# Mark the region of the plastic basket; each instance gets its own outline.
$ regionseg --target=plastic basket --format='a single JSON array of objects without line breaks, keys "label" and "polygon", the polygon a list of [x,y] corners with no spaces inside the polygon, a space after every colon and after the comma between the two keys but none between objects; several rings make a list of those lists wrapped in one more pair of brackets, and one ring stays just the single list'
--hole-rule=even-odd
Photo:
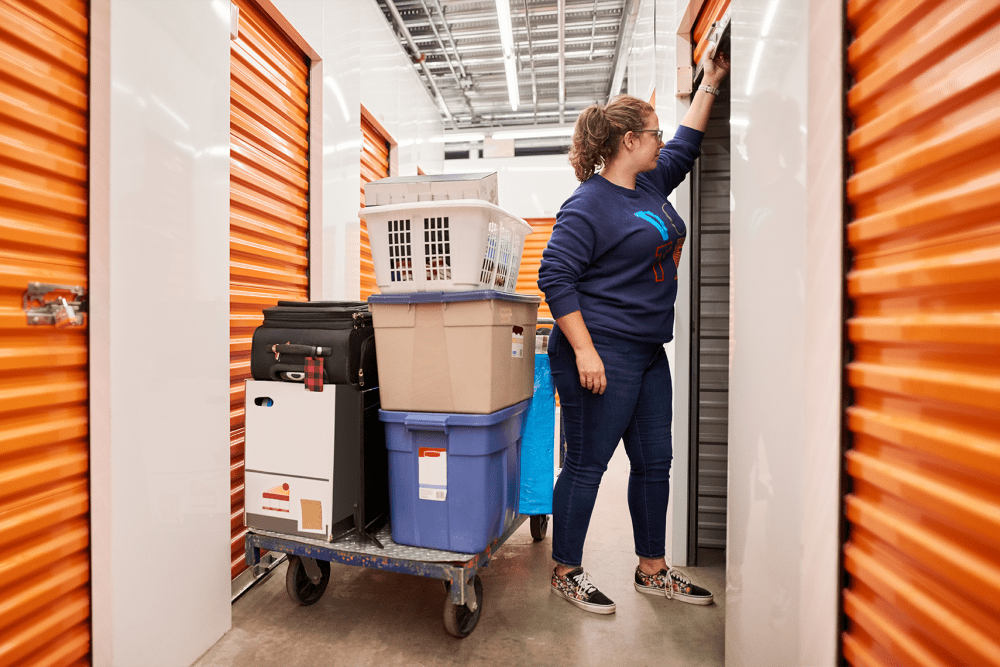
[{"label": "plastic basket", "polygon": [[482,200],[464,199],[460,200],[429,201],[366,207],[358,213],[367,223],[377,285],[382,293],[490,290],[511,293],[515,291],[525,237],[532,231],[530,225],[493,204]]}]

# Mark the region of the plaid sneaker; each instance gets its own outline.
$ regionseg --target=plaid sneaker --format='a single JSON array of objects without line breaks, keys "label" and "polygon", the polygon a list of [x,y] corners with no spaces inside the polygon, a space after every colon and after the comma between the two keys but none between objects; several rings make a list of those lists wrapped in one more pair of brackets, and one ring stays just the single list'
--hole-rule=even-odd
[{"label": "plaid sneaker", "polygon": [[637,566],[635,573],[635,588],[638,592],[651,595],[664,596],[670,599],[676,599],[690,604],[707,605],[713,603],[713,594],[707,590],[694,584],[685,576],[676,569],[661,569],[658,573],[651,575],[644,574]]},{"label": "plaid sneaker", "polygon": [[566,599],[571,603],[587,611],[599,614],[612,614],[616,611],[615,603],[597,589],[582,568],[579,567],[562,576],[557,575],[554,570],[551,581],[551,592]]}]

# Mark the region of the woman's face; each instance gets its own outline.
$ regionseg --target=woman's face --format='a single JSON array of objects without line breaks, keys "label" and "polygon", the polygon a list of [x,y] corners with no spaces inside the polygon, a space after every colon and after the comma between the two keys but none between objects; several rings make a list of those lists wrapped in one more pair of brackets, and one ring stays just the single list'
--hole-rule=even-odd
[{"label": "woman's face", "polygon": [[662,140],[658,138],[659,124],[657,115],[653,112],[645,119],[643,132],[638,134],[639,140],[638,149],[636,153],[637,162],[641,165],[640,172],[650,171],[656,168],[659,153],[664,144]]}]

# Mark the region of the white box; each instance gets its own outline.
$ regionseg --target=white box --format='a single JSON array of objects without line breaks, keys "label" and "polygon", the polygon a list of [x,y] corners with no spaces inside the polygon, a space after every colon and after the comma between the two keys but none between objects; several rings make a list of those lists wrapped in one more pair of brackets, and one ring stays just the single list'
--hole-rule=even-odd
[{"label": "white box", "polygon": [[[351,385],[325,385],[322,392],[307,391],[301,383],[247,380],[246,385],[245,478],[245,526],[287,535],[325,539],[336,537],[354,527],[355,504],[364,505],[362,451],[365,446],[365,424],[377,424],[378,390],[363,392]],[[371,444],[384,449],[384,435]]]},{"label": "white box", "polygon": [[424,175],[402,177],[389,177],[364,184],[365,206],[379,206],[422,201],[439,201],[473,199],[478,199],[498,205],[497,173],[495,172],[460,174]]},{"label": "white box", "polygon": [[487,201],[467,199],[450,201],[430,201],[367,207],[359,211],[359,217],[366,219],[377,284],[381,293],[438,292],[493,290],[508,293],[515,292],[525,237],[532,232],[531,225]]}]

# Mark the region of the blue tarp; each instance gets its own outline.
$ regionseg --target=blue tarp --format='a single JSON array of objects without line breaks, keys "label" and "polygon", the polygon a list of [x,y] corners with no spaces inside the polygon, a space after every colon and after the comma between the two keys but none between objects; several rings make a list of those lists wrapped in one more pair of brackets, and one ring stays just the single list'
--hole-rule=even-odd
[{"label": "blue tarp", "polygon": [[522,439],[519,513],[526,515],[545,515],[552,513],[552,492],[554,484],[554,426],[555,410],[554,391],[548,355],[539,353],[535,355],[534,394],[523,423]]}]

